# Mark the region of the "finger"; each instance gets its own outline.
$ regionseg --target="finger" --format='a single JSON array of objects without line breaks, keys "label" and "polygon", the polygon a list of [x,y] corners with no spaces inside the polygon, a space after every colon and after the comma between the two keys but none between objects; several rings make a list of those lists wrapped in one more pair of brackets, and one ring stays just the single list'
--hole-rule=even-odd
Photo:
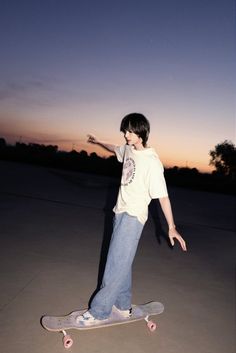
[{"label": "finger", "polygon": [[171,245],[174,246],[174,239],[171,237],[169,237]]},{"label": "finger", "polygon": [[187,249],[185,241],[181,238],[182,239],[179,239],[180,244],[182,249],[184,250],[182,251],[187,251]]},{"label": "finger", "polygon": [[185,242],[183,238],[178,234],[179,235],[175,235],[170,237],[171,245],[174,246],[174,242],[173,238],[175,237],[178,241],[179,242],[181,247],[183,251],[187,251],[186,243]]}]

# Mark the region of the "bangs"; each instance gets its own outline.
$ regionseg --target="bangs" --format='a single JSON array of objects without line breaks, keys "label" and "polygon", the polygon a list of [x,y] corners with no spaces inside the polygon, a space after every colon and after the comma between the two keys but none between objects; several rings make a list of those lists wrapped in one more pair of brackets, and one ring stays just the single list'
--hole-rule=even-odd
[{"label": "bangs", "polygon": [[120,131],[124,133],[127,131],[136,133],[135,129],[132,123],[127,119],[123,121],[124,120],[122,120],[120,128]]}]

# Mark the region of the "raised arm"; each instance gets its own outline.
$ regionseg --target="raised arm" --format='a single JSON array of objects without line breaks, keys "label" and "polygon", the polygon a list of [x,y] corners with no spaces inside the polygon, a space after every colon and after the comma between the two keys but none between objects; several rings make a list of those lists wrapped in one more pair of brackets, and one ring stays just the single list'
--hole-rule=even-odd
[{"label": "raised arm", "polygon": [[177,232],[174,222],[174,220],[171,205],[169,197],[163,197],[165,198],[160,198],[159,201],[163,212],[167,222],[168,223],[169,231],[168,233],[171,245],[174,246],[174,239],[176,239],[178,240],[180,244],[182,249],[185,251],[187,251],[186,243],[185,242],[181,235]]},{"label": "raised arm", "polygon": [[109,151],[113,153],[116,153],[114,152],[116,145],[110,144],[99,140],[93,135],[89,134],[87,135],[88,139],[87,142],[94,144],[100,145],[100,146]]}]

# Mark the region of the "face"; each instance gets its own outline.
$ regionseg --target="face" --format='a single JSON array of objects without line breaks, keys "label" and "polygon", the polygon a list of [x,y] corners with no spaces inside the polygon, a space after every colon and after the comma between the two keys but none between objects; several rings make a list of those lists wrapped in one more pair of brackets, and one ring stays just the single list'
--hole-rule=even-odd
[{"label": "face", "polygon": [[125,131],[124,135],[125,141],[126,139],[127,144],[131,146],[132,144],[135,148],[136,149],[143,149],[142,140],[143,139],[138,136],[138,135],[131,131]]}]

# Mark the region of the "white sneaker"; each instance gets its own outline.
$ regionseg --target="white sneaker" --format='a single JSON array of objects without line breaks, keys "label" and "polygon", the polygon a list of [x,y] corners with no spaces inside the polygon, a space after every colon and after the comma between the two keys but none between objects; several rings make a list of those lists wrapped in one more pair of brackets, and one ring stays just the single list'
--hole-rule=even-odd
[{"label": "white sneaker", "polygon": [[132,308],[131,308],[127,310],[122,310],[118,309],[114,304],[113,308],[124,318],[131,318],[132,314]]},{"label": "white sneaker", "polygon": [[102,324],[103,323],[107,321],[107,319],[100,320],[96,319],[91,315],[89,311],[86,311],[86,312],[76,318],[76,322],[85,326],[89,326]]}]

